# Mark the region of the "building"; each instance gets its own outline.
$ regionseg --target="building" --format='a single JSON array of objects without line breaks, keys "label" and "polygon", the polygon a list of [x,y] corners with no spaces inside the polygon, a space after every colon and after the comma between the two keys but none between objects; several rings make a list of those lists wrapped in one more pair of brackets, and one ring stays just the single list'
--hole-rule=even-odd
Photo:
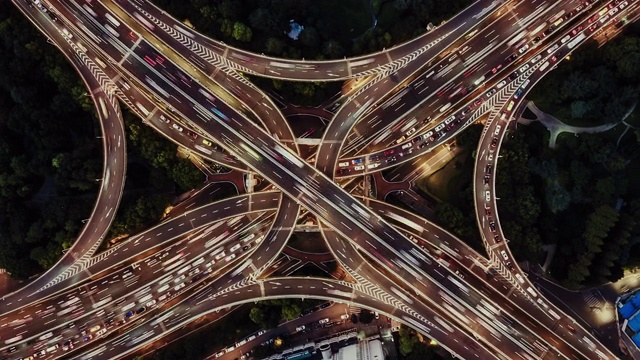
[{"label": "building", "polygon": [[339,349],[338,352],[334,355],[332,360],[383,360],[385,359],[382,347],[382,343],[379,338],[362,341],[356,344],[348,345]]},{"label": "building", "polygon": [[640,358],[640,291],[620,297],[616,301],[616,316],[619,326],[620,344],[621,350],[635,358]]}]

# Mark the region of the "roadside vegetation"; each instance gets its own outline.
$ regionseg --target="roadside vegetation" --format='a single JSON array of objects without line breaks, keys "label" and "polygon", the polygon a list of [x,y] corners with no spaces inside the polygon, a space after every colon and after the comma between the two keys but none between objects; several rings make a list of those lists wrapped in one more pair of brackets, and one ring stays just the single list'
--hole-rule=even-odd
[{"label": "roadside vegetation", "polygon": [[542,244],[556,245],[555,255],[549,271],[551,276],[572,288],[618,280],[626,267],[640,265],[640,222],[640,193],[637,186],[630,187],[628,183],[637,181],[636,174],[630,172],[630,165],[637,163],[640,152],[640,145],[634,136],[628,136],[621,147],[616,147],[617,138],[612,132],[560,137],[555,149],[548,148],[546,131],[537,123],[508,135],[501,151],[496,184],[499,200],[499,212],[506,238],[511,240],[509,244],[516,258],[543,263],[545,254],[542,250]]},{"label": "roadside vegetation", "polygon": [[[87,96],[84,84],[66,59],[8,2],[0,2],[0,51],[4,56],[0,57],[0,267],[11,273],[14,278],[23,279],[49,268],[61,257],[63,250],[71,246],[82,230],[83,220],[88,218],[95,202],[102,175],[103,157],[99,126],[91,98]],[[192,188],[202,183],[204,176],[186,160],[176,158],[176,146],[163,139],[125,110],[128,137],[128,150],[133,162],[128,170],[133,176],[128,178],[124,196],[112,233],[117,234],[140,230],[151,221],[159,219],[170,198],[178,191]]]},{"label": "roadside vegetation", "polygon": [[[635,108],[640,96],[638,84],[640,83],[640,25],[636,24],[600,48],[594,40],[577,49],[569,60],[562,61],[556,69],[538,83],[527,98],[534,101],[541,110],[549,113],[568,124],[578,126],[596,126],[620,121]],[[633,116],[637,118],[638,109]]]},{"label": "roadside vegetation", "polygon": [[[229,0],[208,1],[196,0],[152,0],[155,4],[182,21],[188,20],[198,31],[230,45],[255,52],[282,58],[316,60],[337,59],[377,52],[409,40],[425,32],[429,22],[437,25],[471,4],[473,0],[325,0],[321,1],[303,0],[247,0],[243,1]],[[293,104],[316,106],[340,91],[341,82],[291,82],[250,77],[263,89],[275,92]],[[287,35],[291,29],[290,20],[304,27],[297,40],[293,40]]]}]

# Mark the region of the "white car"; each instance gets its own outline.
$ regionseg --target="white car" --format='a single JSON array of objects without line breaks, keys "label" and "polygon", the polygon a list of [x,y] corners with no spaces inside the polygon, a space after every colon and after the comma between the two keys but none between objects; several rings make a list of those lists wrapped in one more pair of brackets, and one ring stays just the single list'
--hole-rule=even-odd
[{"label": "white car", "polygon": [[305,325],[301,325],[301,326],[296,327],[296,332],[300,332],[305,330],[306,328],[306,326]]},{"label": "white car", "polygon": [[526,283],[525,282],[524,278],[519,274],[515,274],[516,279],[522,284]]},{"label": "white car", "polygon": [[329,322],[329,318],[325,318],[318,321],[320,322],[317,323],[321,324],[325,324]]},{"label": "white car", "polygon": [[502,250],[500,253],[504,260],[508,260],[509,259],[507,254],[505,250]]},{"label": "white car", "polygon": [[184,131],[183,130],[183,128],[179,125],[174,123],[172,126],[173,128],[174,129],[180,132]]},{"label": "white car", "polygon": [[485,199],[488,203],[491,199],[491,195],[490,191],[486,191],[485,194]]},{"label": "white car", "polygon": [[445,128],[445,124],[441,124],[439,125],[435,128],[436,133],[437,132],[443,130]]},{"label": "white car", "polygon": [[499,89],[505,86],[506,84],[506,80],[504,80],[500,82],[497,86],[498,90]]},{"label": "white car", "polygon": [[365,167],[362,165],[358,165],[360,166],[355,166],[354,169],[355,171],[359,171],[364,170]]},{"label": "white car", "polygon": [[341,320],[345,320],[349,319],[349,315],[348,314],[344,314],[342,315],[341,316]]}]

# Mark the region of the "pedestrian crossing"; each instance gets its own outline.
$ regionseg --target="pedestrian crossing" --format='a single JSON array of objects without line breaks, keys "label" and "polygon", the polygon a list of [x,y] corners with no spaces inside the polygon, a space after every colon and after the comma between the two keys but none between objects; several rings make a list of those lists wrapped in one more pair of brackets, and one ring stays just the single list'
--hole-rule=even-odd
[{"label": "pedestrian crossing", "polygon": [[604,306],[606,302],[605,302],[603,297],[601,293],[597,290],[595,289],[590,289],[592,290],[584,291],[582,292],[582,296],[586,304],[591,308],[600,308]]}]

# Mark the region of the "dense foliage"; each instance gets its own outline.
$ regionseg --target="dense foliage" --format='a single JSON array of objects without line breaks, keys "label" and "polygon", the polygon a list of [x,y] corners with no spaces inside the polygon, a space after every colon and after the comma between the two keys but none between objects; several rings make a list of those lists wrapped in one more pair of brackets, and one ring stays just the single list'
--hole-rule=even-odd
[{"label": "dense foliage", "polygon": [[[258,53],[293,59],[333,59],[376,52],[411,39],[425,31],[428,23],[438,24],[472,3],[472,0],[324,0],[320,1],[304,0],[153,0],[155,4],[164,9],[180,20],[188,20],[200,32],[231,45]],[[272,90],[284,97],[291,103],[299,105],[317,105],[339,92],[341,84],[324,82],[290,82],[255,78],[251,80],[267,90]],[[290,19],[304,27],[297,40],[291,39],[287,34],[290,30]]]},{"label": "dense foliage", "polygon": [[621,121],[627,113],[631,111],[639,100],[640,66],[640,30],[632,28],[622,36],[616,37],[599,49],[596,41],[589,42],[578,49],[568,61],[564,61],[548,76],[544,77],[534,89],[529,97],[542,109],[570,124],[581,126],[590,126]]},{"label": "dense foliage", "polygon": [[629,156],[616,148],[614,141],[609,136],[601,134],[586,134],[561,138],[555,149],[549,149],[545,141],[544,131],[538,124],[509,135],[501,153],[496,184],[500,202],[500,217],[506,237],[512,240],[509,244],[517,259],[542,260],[541,244],[554,244],[558,247],[549,273],[570,287],[607,282],[621,277],[623,268],[638,256],[638,248],[633,246],[640,241],[640,192],[629,192],[627,167]]},{"label": "dense foliage", "polygon": [[[255,52],[290,58],[321,59],[332,59],[374,52],[410,39],[424,32],[428,23],[436,24],[461,10],[472,2],[468,0],[361,0],[326,0],[322,1],[300,0],[247,0],[243,1],[225,0],[153,0],[154,3],[181,20],[189,20],[200,32],[208,34],[219,40]],[[288,37],[291,19],[304,27],[297,41]]]},{"label": "dense foliage", "polygon": [[95,136],[99,131],[90,110],[93,106],[89,97],[84,96],[86,89],[66,60],[9,2],[0,2],[0,100],[0,267],[5,268],[18,278],[24,278],[55,263],[60,256],[62,249],[70,246],[82,227],[81,220],[89,216],[95,197],[102,168],[101,143]]},{"label": "dense foliage", "polygon": [[[60,258],[63,249],[70,247],[81,231],[84,219],[89,217],[95,200],[102,171],[102,147],[93,104],[84,85],[66,59],[8,2],[1,2],[0,7],[0,69],[0,268],[6,268],[15,278],[24,278],[50,267]],[[138,191],[130,192],[132,185],[128,178],[125,196],[112,233],[117,234],[142,230],[151,221],[159,219],[176,184],[179,190],[191,189],[201,184],[205,177],[186,160],[176,158],[176,146],[165,140],[130,114],[125,111],[130,155],[149,175],[133,187]]]}]

